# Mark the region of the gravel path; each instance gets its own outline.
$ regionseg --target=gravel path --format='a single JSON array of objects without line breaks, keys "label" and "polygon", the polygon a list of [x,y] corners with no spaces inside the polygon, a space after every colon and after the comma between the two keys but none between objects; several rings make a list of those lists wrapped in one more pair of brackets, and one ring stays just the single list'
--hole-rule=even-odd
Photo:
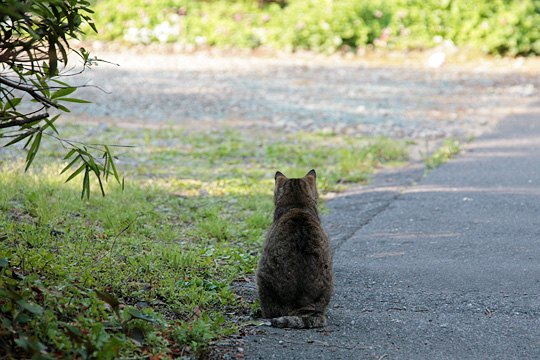
[{"label": "gravel path", "polygon": [[478,61],[474,64],[448,65],[439,69],[428,69],[420,62],[409,61],[402,64],[372,60],[310,57],[306,56],[266,58],[262,57],[214,57],[208,54],[182,55],[152,55],[129,52],[105,53],[94,51],[99,57],[120,65],[101,64],[77,78],[80,83],[99,86],[108,93],[92,88],[81,89],[79,95],[95,103],[88,106],[73,106],[73,116],[117,124],[126,123],[138,126],[155,126],[161,124],[177,124],[183,126],[257,126],[290,131],[315,130],[373,135],[382,134],[400,138],[422,139],[431,140],[451,136],[462,138],[482,133],[522,103],[538,94],[540,81],[530,74],[540,74],[539,63],[516,60],[501,62]]}]

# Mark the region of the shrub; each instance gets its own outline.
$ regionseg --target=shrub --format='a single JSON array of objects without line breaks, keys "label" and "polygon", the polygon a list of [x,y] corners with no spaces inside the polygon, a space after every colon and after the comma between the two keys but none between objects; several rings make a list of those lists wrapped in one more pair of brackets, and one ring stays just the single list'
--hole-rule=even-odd
[{"label": "shrub", "polygon": [[53,0],[35,0],[23,1],[7,0],[0,3],[0,146],[5,147],[18,143],[25,144],[19,151],[27,150],[25,172],[34,161],[44,137],[59,142],[65,149],[67,153],[64,159],[69,160],[69,164],[62,172],[71,171],[68,181],[84,172],[82,196],[90,194],[90,177],[92,173],[97,179],[104,195],[103,181],[112,175],[120,182],[109,147],[105,145],[86,145],[61,137],[54,123],[60,116],[61,112],[69,112],[69,103],[89,103],[72,95],[78,88],[65,82],[68,77],[78,74],[67,67],[69,50],[73,50],[83,61],[82,72],[98,59],[91,59],[89,54],[83,47],[78,51],[72,49],[68,40],[76,39],[83,34],[82,27],[86,26],[95,31],[95,27],[90,16],[93,12],[86,0],[59,1]]},{"label": "shrub", "polygon": [[100,15],[96,22],[102,32],[98,38],[105,40],[117,40],[129,43],[179,43],[184,45],[253,48],[264,46],[294,51],[300,49],[322,52],[332,52],[369,46],[394,49],[426,49],[443,40],[451,40],[458,46],[472,47],[491,54],[526,55],[540,54],[540,0],[476,0],[395,0],[291,0],[284,4],[272,2],[218,0],[214,1],[160,0],[149,2],[145,0],[96,0],[96,10]]}]

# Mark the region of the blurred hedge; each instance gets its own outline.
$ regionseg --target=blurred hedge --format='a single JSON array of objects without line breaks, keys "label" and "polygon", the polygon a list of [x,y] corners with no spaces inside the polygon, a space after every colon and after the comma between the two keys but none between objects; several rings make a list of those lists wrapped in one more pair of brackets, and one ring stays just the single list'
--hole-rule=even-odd
[{"label": "blurred hedge", "polygon": [[130,43],[173,42],[188,46],[208,46],[250,48],[262,46],[292,50],[303,49],[321,52],[333,52],[344,49],[355,49],[369,46],[392,49],[424,49],[432,47],[444,40],[451,40],[455,45],[474,48],[486,53],[508,55],[540,55],[540,0],[322,0],[290,0],[286,3],[268,3],[255,0],[248,1],[138,0],[96,0],[94,17],[102,40],[118,40]]}]

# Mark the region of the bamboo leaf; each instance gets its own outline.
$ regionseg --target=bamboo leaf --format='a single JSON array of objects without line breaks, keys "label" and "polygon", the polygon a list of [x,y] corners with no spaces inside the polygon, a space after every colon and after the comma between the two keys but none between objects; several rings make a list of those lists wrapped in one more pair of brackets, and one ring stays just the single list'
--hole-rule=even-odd
[{"label": "bamboo leaf", "polygon": [[[76,157],[61,171],[60,175],[62,174],[70,168],[80,159],[80,155]],[[66,182],[69,181],[68,179]]]},{"label": "bamboo leaf", "polygon": [[59,118],[60,114],[56,115],[56,116],[49,120],[48,118],[44,118],[44,121],[47,123],[40,129],[44,130],[48,128],[49,127],[51,127],[56,134],[59,135],[59,133],[55,126],[54,127],[54,122]]},{"label": "bamboo leaf", "polygon": [[77,103],[91,103],[91,101],[83,100],[84,99],[70,98],[59,98],[58,101],[63,101]]},{"label": "bamboo leaf", "polygon": [[88,24],[92,29],[95,33],[98,33],[98,31],[94,23],[90,21],[88,21]]},{"label": "bamboo leaf", "polygon": [[67,113],[71,112],[69,109],[62,105],[58,104],[58,109],[59,109],[65,112],[69,112]]},{"label": "bamboo leaf", "polygon": [[27,171],[34,159],[36,155],[40,145],[42,134],[42,132],[38,131],[35,137],[33,142],[26,159],[26,164],[25,171]]},{"label": "bamboo leaf", "polygon": [[100,167],[94,160],[93,156],[90,156],[88,160],[88,164],[91,170],[99,177],[100,175]]},{"label": "bamboo leaf", "polygon": [[4,107],[4,111],[6,111],[13,108],[14,110],[15,108],[15,107],[19,105],[22,100],[22,98],[13,98],[9,99],[8,97],[7,102]]},{"label": "bamboo leaf", "polygon": [[105,196],[105,192],[103,187],[103,183],[102,182],[101,177],[100,175],[96,175],[96,177],[97,177],[101,192],[103,197]]},{"label": "bamboo leaf", "polygon": [[87,7],[83,6],[80,9],[91,14],[95,13],[94,12],[93,10]]},{"label": "bamboo leaf", "polygon": [[[40,84],[39,90],[47,97],[49,97],[50,96],[50,92],[49,87],[46,81],[44,76],[38,79]],[[52,68],[52,64],[50,63],[51,68]],[[51,70],[52,72],[52,69]]]},{"label": "bamboo leaf", "polygon": [[86,163],[83,163],[76,171],[71,174],[65,182],[67,183],[68,182],[74,178],[82,172],[86,167]]},{"label": "bamboo leaf", "polygon": [[28,131],[18,136],[11,141],[7,143],[7,144],[3,146],[6,147],[16,143],[24,139],[29,136],[33,135],[36,132],[32,131]]},{"label": "bamboo leaf", "polygon": [[51,95],[51,99],[54,99],[63,97],[68,95],[76,91],[76,88],[74,87],[64,87],[66,88],[62,88],[56,91]]},{"label": "bamboo leaf", "polygon": [[65,87],[71,87],[70,85],[65,82],[61,81],[57,79],[52,79],[52,81],[56,83]]},{"label": "bamboo leaf", "polygon": [[117,171],[116,167],[114,163],[114,159],[112,155],[108,146],[106,145],[104,146],[106,151],[109,156],[109,159],[110,165],[113,171],[114,176],[118,183],[120,183],[119,175]]},{"label": "bamboo leaf", "polygon": [[36,134],[34,133],[33,132],[32,137],[31,135],[23,146],[23,149],[25,149],[25,151],[32,140],[34,135]]},{"label": "bamboo leaf", "polygon": [[88,164],[86,164],[85,173],[83,181],[83,187],[81,195],[81,199],[84,198],[85,192],[86,194],[87,199],[89,199],[90,189],[90,185],[89,172],[90,172]]},{"label": "bamboo leaf", "polygon": [[[67,52],[63,46],[62,46],[60,42],[58,42],[58,47],[62,55],[62,61],[64,64],[65,66],[68,62],[68,57]],[[64,39],[65,41],[65,36]]]},{"label": "bamboo leaf", "polygon": [[67,153],[69,154],[65,155],[63,159],[66,160],[70,158],[76,151],[76,149],[72,149]]},{"label": "bamboo leaf", "polygon": [[108,177],[110,173],[110,167],[109,154],[105,151],[103,155],[104,163],[104,168],[105,180],[108,181]]}]

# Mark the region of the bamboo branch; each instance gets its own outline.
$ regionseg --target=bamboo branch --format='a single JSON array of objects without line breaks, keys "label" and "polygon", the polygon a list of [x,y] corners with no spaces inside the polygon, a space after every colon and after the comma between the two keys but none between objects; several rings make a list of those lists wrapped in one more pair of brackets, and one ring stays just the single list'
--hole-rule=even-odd
[{"label": "bamboo branch", "polygon": [[17,120],[12,120],[8,122],[0,122],[0,129],[5,128],[13,127],[16,126],[20,126],[39,121],[48,117],[50,115],[47,113],[42,113],[44,114],[39,114],[35,116],[29,117],[25,119]]},{"label": "bamboo branch", "polygon": [[0,83],[25,92],[29,94],[35,99],[39,101],[55,108],[59,108],[58,104],[57,104],[53,102],[49,99],[37,93],[33,88],[16,83],[3,77],[0,77]]}]

